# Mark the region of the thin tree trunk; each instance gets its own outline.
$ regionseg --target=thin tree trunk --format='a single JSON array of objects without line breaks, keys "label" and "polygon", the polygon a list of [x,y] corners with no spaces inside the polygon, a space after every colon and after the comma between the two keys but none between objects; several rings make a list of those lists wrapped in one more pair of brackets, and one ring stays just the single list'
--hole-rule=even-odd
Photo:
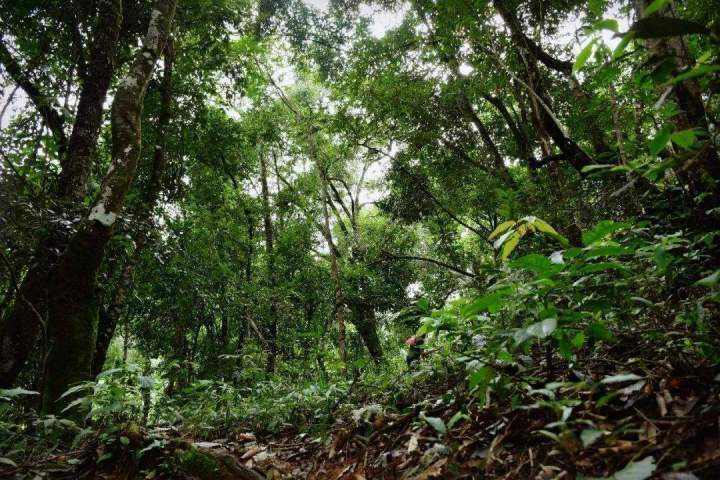
[{"label": "thin tree trunk", "polygon": [[[590,104],[590,98],[572,73],[572,62],[559,60],[546,52],[535,42],[524,33],[516,11],[508,7],[505,0],[494,0],[493,4],[511,33],[512,39],[516,46],[524,50],[531,59],[542,63],[547,67],[563,75],[568,81],[571,91],[582,107],[586,111]],[[585,123],[593,147],[597,153],[604,153],[609,151],[602,128],[598,123],[595,115],[585,115]]]},{"label": "thin tree trunk", "polygon": [[543,128],[563,154],[565,159],[579,172],[585,167],[594,163],[593,159],[574,141],[569,138],[548,110],[552,108],[552,103],[542,83],[542,77],[537,66],[537,60],[542,60],[535,49],[528,45],[527,38],[521,31],[521,27],[515,12],[508,7],[503,0],[494,0],[495,7],[507,26],[511,30],[512,38],[521,56],[524,60],[529,86],[533,92],[531,96],[534,103],[542,102],[543,105],[537,105],[538,114]]},{"label": "thin tree trunk", "polygon": [[499,175],[505,185],[510,188],[516,188],[517,186],[514,180],[510,174],[499,151],[490,134],[487,128],[476,113],[465,92],[461,91],[459,95],[458,102],[459,107],[464,116],[476,127],[486,148],[489,150],[495,172]]},{"label": "thin tree trunk", "polygon": [[[346,375],[347,371],[346,334],[344,312],[344,300],[343,296],[337,256],[335,250],[329,245],[330,256],[331,278],[333,283],[334,293],[333,314],[338,330],[338,349],[341,362],[342,375]],[[327,204],[329,200],[326,195],[323,201],[324,224],[326,231],[331,232],[330,227],[329,214]]]}]

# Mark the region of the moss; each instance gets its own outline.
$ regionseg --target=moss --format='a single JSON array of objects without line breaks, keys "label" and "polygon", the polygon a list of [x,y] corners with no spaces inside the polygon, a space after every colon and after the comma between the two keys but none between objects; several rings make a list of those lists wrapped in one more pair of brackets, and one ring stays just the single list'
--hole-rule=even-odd
[{"label": "moss", "polygon": [[[44,413],[58,413],[67,405],[78,396],[74,395],[60,401],[57,400],[67,389],[80,382],[91,379],[91,367],[97,333],[98,317],[98,306],[96,297],[92,296],[85,304],[75,307],[57,309],[59,314],[54,317],[54,322],[50,322],[49,330],[50,338],[54,339],[50,347],[45,373],[46,380],[42,405]],[[80,421],[87,412],[84,408],[76,408],[68,413]]]},{"label": "moss", "polygon": [[220,471],[220,464],[215,458],[194,448],[181,452],[178,459],[181,471],[204,480],[210,480],[218,478]]}]

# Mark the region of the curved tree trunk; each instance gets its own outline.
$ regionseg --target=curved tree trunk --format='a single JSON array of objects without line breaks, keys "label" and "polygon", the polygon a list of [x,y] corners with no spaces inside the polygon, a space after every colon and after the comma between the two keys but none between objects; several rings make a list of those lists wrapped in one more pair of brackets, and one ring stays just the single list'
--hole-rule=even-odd
[{"label": "curved tree trunk", "polygon": [[142,210],[138,216],[141,220],[135,240],[135,250],[125,265],[108,309],[100,313],[98,334],[92,369],[93,377],[101,372],[106,358],[108,349],[119,321],[123,313],[126,298],[132,287],[132,274],[140,258],[141,254],[149,242],[149,231],[152,227],[153,221],[153,212],[159,198],[162,187],[162,179],[167,161],[166,154],[166,142],[167,128],[171,118],[172,96],[172,74],[175,56],[174,43],[170,38],[166,45],[164,55],[164,66],[161,97],[161,107],[156,129],[159,137],[153,155],[153,166],[150,180],[145,192]]}]

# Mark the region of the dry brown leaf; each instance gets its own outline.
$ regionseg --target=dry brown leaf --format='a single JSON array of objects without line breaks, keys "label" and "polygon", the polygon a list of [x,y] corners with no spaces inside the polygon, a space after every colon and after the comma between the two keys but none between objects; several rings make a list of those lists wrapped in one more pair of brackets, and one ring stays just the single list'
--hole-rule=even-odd
[{"label": "dry brown leaf", "polygon": [[251,448],[247,451],[241,456],[241,460],[245,461],[246,460],[250,459],[262,451],[265,450],[265,447],[256,446]]},{"label": "dry brown leaf", "polygon": [[415,480],[425,480],[433,478],[441,478],[442,472],[444,466],[447,462],[447,458],[442,458],[435,462],[422,473],[415,478]]}]

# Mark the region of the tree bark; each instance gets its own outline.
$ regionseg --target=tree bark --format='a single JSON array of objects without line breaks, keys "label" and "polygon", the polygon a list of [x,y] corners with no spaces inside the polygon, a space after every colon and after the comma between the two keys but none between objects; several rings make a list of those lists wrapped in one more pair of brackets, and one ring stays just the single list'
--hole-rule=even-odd
[{"label": "tree bark", "polygon": [[276,299],[277,279],[274,254],[274,232],[271,211],[267,178],[267,160],[264,152],[260,152],[261,183],[262,193],[263,215],[267,264],[268,285],[270,292],[270,323],[268,331],[268,357],[266,368],[267,372],[274,372],[275,368],[277,352],[277,303]]},{"label": "tree bark", "polygon": [[[115,53],[122,21],[121,0],[108,0],[110,6],[100,9],[101,13],[97,22],[89,69],[85,76],[79,102],[76,120],[69,144],[65,135],[63,118],[54,108],[49,101],[22,71],[0,39],[0,59],[14,80],[28,95],[40,113],[45,123],[55,136],[62,170],[58,193],[59,199],[81,200],[102,122],[103,105],[114,70]],[[52,286],[50,272],[56,266],[59,254],[66,246],[67,232],[55,229],[39,244],[34,261],[25,277],[12,311],[3,320],[0,330],[0,386],[8,387],[13,384],[31,352],[41,330],[41,320],[47,316],[48,296]]]},{"label": "tree bark", "polygon": [[360,302],[351,304],[352,317],[352,321],[363,341],[373,361],[377,363],[382,359],[382,349],[377,331],[377,324],[374,310],[371,305]]},{"label": "tree bark", "polygon": [[[330,252],[330,267],[334,293],[333,314],[338,330],[338,350],[342,366],[341,367],[344,376],[347,372],[346,332],[344,313],[344,301],[338,262],[338,258],[335,251],[329,243],[328,248]],[[326,231],[331,232],[330,227],[329,214],[327,204],[329,200],[326,195],[323,201],[324,226]]]},{"label": "tree bark", "polygon": [[156,127],[158,137],[153,154],[153,165],[150,179],[145,191],[142,211],[137,216],[140,220],[135,238],[135,250],[124,267],[109,307],[106,311],[100,313],[98,333],[92,371],[94,377],[101,372],[106,359],[108,349],[123,311],[127,295],[132,289],[132,275],[142,253],[149,242],[150,230],[153,224],[153,211],[157,204],[162,188],[162,179],[167,161],[166,156],[166,142],[167,130],[171,117],[173,91],[172,86],[172,75],[175,53],[173,39],[168,39],[165,49],[160,112]]},{"label": "tree bark", "polygon": [[88,176],[92,166],[103,117],[103,105],[116,67],[117,47],[121,29],[123,16],[121,0],[105,0],[99,7],[99,16],[92,41],[87,69],[80,72],[82,87],[76,113],[76,120],[68,144],[68,153],[61,161],[62,169],[59,178],[59,193],[61,198],[78,201],[84,198]]},{"label": "tree bark", "polygon": [[116,221],[122,212],[125,199],[136,170],[140,147],[142,102],[157,59],[165,44],[174,15],[177,0],[155,0],[142,47],[136,55],[129,72],[121,81],[112,106],[112,163],[102,183],[101,195],[62,255],[52,275],[55,283],[50,297],[49,310],[52,322],[49,329],[50,349],[45,369],[45,386],[43,390],[42,409],[46,412],[56,412],[62,409],[57,399],[72,383],[90,378],[97,328],[97,311],[95,303],[96,275],[104,256],[106,246],[113,233]]},{"label": "tree bark", "polygon": [[[530,95],[531,101],[535,103],[541,102],[545,105],[536,105],[537,113],[543,128],[563,154],[565,159],[579,172],[585,167],[594,163],[593,159],[574,141],[570,139],[547,110],[552,108],[552,104],[542,84],[542,77],[537,65],[538,60],[542,61],[542,58],[537,56],[537,49],[533,49],[525,40],[530,40],[522,32],[520,23],[515,12],[506,5],[504,0],[494,0],[493,4],[505,23],[511,31],[511,36],[520,54],[524,59],[529,88],[535,93]],[[528,52],[525,58],[523,52]]]},{"label": "tree bark", "polygon": [[[718,183],[720,179],[720,158],[712,141],[705,141],[700,150],[681,167],[679,177],[694,198],[702,193],[709,193],[699,206],[702,211],[715,207],[720,203],[720,195]],[[673,86],[673,94],[679,108],[679,114],[674,116],[672,120],[677,130],[698,129],[705,133],[709,132],[709,125],[699,83],[694,79],[688,79]],[[671,61],[674,66],[673,75],[677,75],[681,70],[692,65],[689,57],[687,44],[682,36],[669,37],[647,40],[646,44],[650,52],[659,59]],[[638,18],[642,18],[645,6],[652,2],[646,0],[636,0],[635,5]],[[675,15],[671,7],[665,7],[661,14],[674,17]]]}]

